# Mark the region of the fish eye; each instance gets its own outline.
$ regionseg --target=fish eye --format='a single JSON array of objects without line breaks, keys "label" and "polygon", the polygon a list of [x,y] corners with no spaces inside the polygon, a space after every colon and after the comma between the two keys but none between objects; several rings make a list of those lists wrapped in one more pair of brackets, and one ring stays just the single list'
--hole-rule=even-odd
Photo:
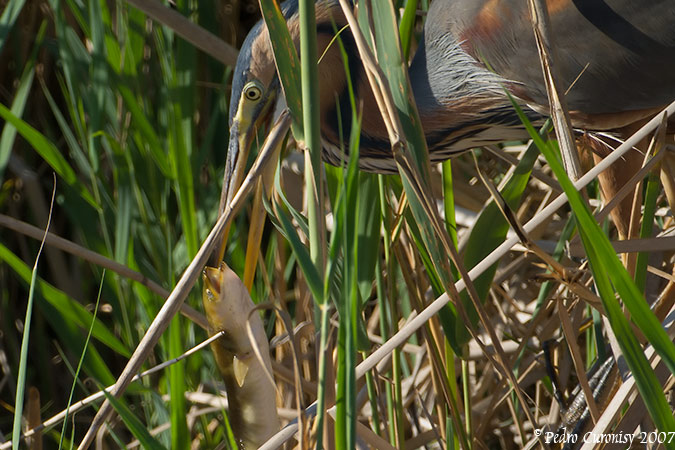
[{"label": "fish eye", "polygon": [[250,82],[244,87],[243,92],[246,99],[253,102],[256,102],[260,100],[262,96],[262,88],[258,83],[254,82]]}]

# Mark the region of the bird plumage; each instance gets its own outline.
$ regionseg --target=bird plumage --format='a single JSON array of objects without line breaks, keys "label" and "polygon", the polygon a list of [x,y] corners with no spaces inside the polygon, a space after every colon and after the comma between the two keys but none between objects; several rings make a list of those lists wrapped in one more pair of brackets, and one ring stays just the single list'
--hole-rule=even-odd
[{"label": "bird plumage", "polygon": [[[611,114],[624,111],[636,111],[665,106],[675,97],[675,0],[547,0],[552,34],[557,53],[556,63],[563,89],[569,89],[565,98],[571,111],[578,111],[584,115]],[[537,105],[547,105],[548,101],[526,1],[514,0],[467,1],[448,1],[432,2],[424,34],[450,33],[467,53],[505,78],[516,82],[514,92],[522,98]]]},{"label": "bird plumage", "polygon": [[[533,121],[542,118],[548,111],[546,91],[526,2],[519,0],[437,0],[431,3],[421,42],[408,70],[432,161],[439,161],[475,146],[528,138],[505,93],[506,88],[525,105],[531,105],[527,112]],[[560,85],[569,89],[567,99],[575,126],[602,130],[622,127],[648,116],[675,98],[675,0],[547,0],[558,57],[556,61],[561,74]],[[348,141],[351,113],[342,58],[337,46],[332,45],[319,66],[321,117],[325,161],[340,165]],[[378,173],[396,171],[384,125],[374,101],[352,36],[348,31],[340,34],[348,56],[348,63],[357,102],[363,112],[360,146],[360,167]],[[264,95],[273,95],[272,90],[278,90],[274,62],[265,27],[262,21],[251,31],[244,44],[234,73],[230,117],[235,117],[243,86],[253,78],[270,87]],[[316,4],[319,47],[320,54],[345,22],[337,0],[318,0]],[[297,44],[297,0],[289,0],[281,7],[292,35]]]}]

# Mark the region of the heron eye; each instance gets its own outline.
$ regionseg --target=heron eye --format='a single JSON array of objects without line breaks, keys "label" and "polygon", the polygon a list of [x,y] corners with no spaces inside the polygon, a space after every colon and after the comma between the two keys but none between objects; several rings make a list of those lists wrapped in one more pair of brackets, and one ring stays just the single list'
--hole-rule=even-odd
[{"label": "heron eye", "polygon": [[253,83],[250,83],[244,87],[244,94],[247,100],[255,102],[261,99],[262,95],[262,89],[258,85]]}]

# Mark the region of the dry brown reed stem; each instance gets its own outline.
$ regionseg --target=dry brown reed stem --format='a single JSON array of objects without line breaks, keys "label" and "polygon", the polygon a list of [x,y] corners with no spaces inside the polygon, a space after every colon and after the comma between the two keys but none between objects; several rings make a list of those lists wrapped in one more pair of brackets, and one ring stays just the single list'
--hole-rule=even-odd
[{"label": "dry brown reed stem", "polygon": [[[486,351],[486,356],[500,373],[511,382],[518,399],[522,405],[527,405],[526,399],[517,384],[499,340],[490,322],[477,293],[463,264],[443,225],[435,205],[421,183],[419,174],[407,151],[401,151],[406,148],[401,139],[404,134],[392,96],[381,70],[376,63],[354,16],[350,6],[346,0],[340,0],[340,5],[353,33],[360,54],[366,68],[373,73],[373,77],[368,76],[373,91],[380,91],[385,108],[381,112],[389,134],[393,153],[399,172],[405,175],[411,187],[415,192],[430,221],[433,228],[445,251],[450,257],[465,284],[469,297],[480,320],[488,332],[496,351],[494,357]],[[452,283],[444,283],[445,292],[453,297],[456,309],[473,338],[482,348],[484,346],[475,332],[461,301],[458,292]],[[524,406],[523,410],[531,423],[535,425],[535,420],[529,408]],[[379,85],[374,83],[374,78],[378,79]],[[448,262],[442,261],[447,266]]]},{"label": "dry brown reed stem", "polygon": [[[27,407],[25,415],[26,419],[26,426],[29,428],[36,428],[41,422],[41,414],[40,391],[35,386],[31,386],[28,391]],[[38,431],[28,440],[28,445],[31,450],[42,450],[43,448],[42,433]]]},{"label": "dry brown reed stem", "polygon": [[594,424],[599,421],[600,413],[587,377],[586,370],[582,357],[581,352],[577,344],[576,335],[570,316],[561,297],[558,300],[558,313],[569,350],[572,356],[572,359],[579,383],[582,389]]},{"label": "dry brown reed stem", "polygon": [[[382,358],[388,355],[396,348],[401,345],[428,320],[450,301],[448,295],[444,293],[417,315],[406,323],[401,329],[379,348],[372,353],[357,366],[356,371],[357,378],[361,377],[368,371],[375,367]],[[609,167],[629,150],[657,127],[661,122],[661,117],[655,117],[647,123],[604,159],[573,184],[578,191],[593,180],[600,173]],[[511,249],[519,240],[518,236],[509,238],[489,255],[468,272],[472,279],[480,275],[495,263]],[[553,200],[550,204],[523,226],[524,231],[529,232],[546,220],[568,201],[565,194],[561,194]],[[289,424],[269,440],[261,449],[275,449],[291,438],[297,429],[293,424]],[[668,117],[675,113],[675,101],[663,110]],[[464,280],[459,280],[454,286],[459,292],[465,288]]]},{"label": "dry brown reed stem", "polygon": [[563,163],[569,178],[573,181],[578,180],[582,173],[577,150],[569,116],[564,98],[564,94],[557,81],[559,77],[555,64],[556,54],[555,47],[552,37],[550,22],[546,2],[542,0],[528,0],[529,8],[536,42],[540,58],[549,101],[551,115],[558,140]]},{"label": "dry brown reed stem", "polygon": [[340,5],[354,37],[370,85],[377,104],[382,116],[392,146],[398,146],[402,145],[401,138],[403,135],[401,132],[402,127],[398,115],[397,109],[391,95],[387,80],[378,65],[376,59],[361,32],[357,21],[352,12],[352,6],[345,0],[340,0]]},{"label": "dry brown reed stem", "polygon": [[[675,283],[675,277],[671,274],[669,274],[651,266],[648,266],[647,270],[652,273],[671,282],[671,283]],[[675,249],[675,247],[670,249]]]},{"label": "dry brown reed stem", "polygon": [[[394,157],[400,172],[404,172],[411,186],[425,210],[438,237],[441,241],[444,249],[451,258],[465,283],[470,298],[479,317],[489,334],[496,351],[495,358],[485,350],[486,356],[505,378],[509,379],[521,404],[526,405],[526,399],[521,391],[509,366],[500,342],[494,330],[490,325],[488,317],[464,267],[441,222],[435,207],[423,187],[419,182],[420,178],[418,172],[405,151],[405,143],[400,140],[403,135],[402,128],[387,82],[375,60],[362,34],[349,4],[344,0],[340,0],[341,7],[354,36],[356,44],[364,64],[371,87],[374,93],[389,135]],[[455,299],[455,305],[473,338],[484,348],[483,344],[475,332],[459,298],[459,294],[454,285],[446,283],[445,291]],[[285,441],[293,434],[288,434],[285,438],[281,437],[283,430],[261,448],[265,448],[278,437]],[[535,425],[535,420],[529,408],[525,407],[524,411],[531,423]],[[296,428],[298,424],[292,425],[286,428]]]},{"label": "dry brown reed stem", "polygon": [[550,275],[558,281],[568,287],[572,293],[573,292],[603,314],[604,310],[601,299],[589,289],[576,282],[574,273],[572,273],[550,255],[538,246],[528,235],[521,225],[513,212],[506,203],[502,196],[482,172],[474,154],[474,160],[479,177],[490,193],[495,203],[525,248],[541,259],[548,267],[551,271]]},{"label": "dry brown reed stem", "polygon": [[665,151],[659,151],[654,154],[652,158],[644,162],[642,167],[607,203],[600,212],[595,215],[596,220],[599,222],[603,221],[614,208],[630,193],[634,191],[637,183],[641,182],[648,173],[662,160],[666,153]]},{"label": "dry brown reed stem", "polygon": [[[612,398],[598,421],[593,429],[590,433],[595,436],[599,436],[609,432],[616,420],[622,412],[624,407],[630,396],[634,393],[636,388],[634,377],[628,377],[619,388]],[[650,344],[645,350],[644,353],[661,384],[665,382],[670,374],[659,355],[654,350]],[[629,409],[624,416],[631,416],[644,417],[646,413],[643,401],[635,401],[630,404]],[[662,322],[667,331],[668,335],[671,339],[675,338],[675,308],[671,308],[666,320]],[[582,446],[581,450],[591,450],[596,445],[589,441]],[[620,430],[629,429],[633,430],[634,428],[617,428]]]},{"label": "dry brown reed stem", "polygon": [[[437,334],[438,330],[433,325],[433,318],[425,326],[421,328],[422,334],[427,347],[428,356],[431,363],[433,385],[443,399],[445,404],[452,410],[451,418],[454,426],[459,433],[464,433],[464,428],[458,420],[461,415],[461,411],[457,410],[457,401],[454,400],[449,382],[443,370],[443,360],[439,349],[443,346],[444,342],[443,338]],[[398,262],[401,267],[401,272],[408,289],[411,305],[417,310],[422,310],[423,306],[422,302],[424,297],[422,292],[419,292],[420,288],[420,284],[410,276],[415,273],[413,266],[409,261],[415,257],[409,252],[407,252],[400,240],[394,243],[394,253]],[[463,435],[462,440],[467,440]],[[441,433],[444,437],[446,433]]]},{"label": "dry brown reed stem", "polygon": [[[632,239],[617,241],[610,241],[616,253],[656,252],[667,251],[671,251],[675,250],[675,236],[663,236],[659,237],[638,239]],[[569,255],[575,257],[584,257],[585,253],[581,243],[574,243],[569,248],[570,250]]]},{"label": "dry brown reed stem", "polygon": [[[160,310],[138,345],[110,393],[114,396],[119,397],[127,387],[155,345],[195,283],[223,230],[243,204],[245,199],[252,190],[279,143],[284,138],[290,127],[291,120],[288,113],[283,113],[273,127],[251,170],[234,197],[232,202],[225,210],[218,220],[200,248],[197,254],[183,273],[176,286]],[[87,449],[94,439],[98,430],[111,412],[111,403],[105,400],[98,411],[78,448],[82,450]]]}]

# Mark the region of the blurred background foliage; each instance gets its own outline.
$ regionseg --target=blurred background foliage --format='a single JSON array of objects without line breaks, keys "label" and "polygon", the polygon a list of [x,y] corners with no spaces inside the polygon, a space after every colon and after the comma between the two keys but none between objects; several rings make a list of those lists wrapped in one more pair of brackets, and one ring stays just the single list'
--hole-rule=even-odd
[{"label": "blurred background foliage", "polygon": [[[227,113],[231,69],[194,48],[172,32],[122,1],[2,1],[3,19],[0,29],[0,100],[16,117],[13,131],[6,121],[0,144],[0,213],[42,228],[46,226],[52,189],[57,189],[50,232],[140,272],[170,290],[215,221],[228,138]],[[81,353],[103,275],[101,268],[78,257],[46,246],[39,268],[40,280],[30,342],[27,383],[39,391],[45,417],[66,407],[73,372]],[[164,300],[137,283],[108,271],[103,282],[94,335],[84,360],[82,381],[75,390],[75,400],[113,381]],[[5,228],[0,228],[0,346],[3,357],[0,428],[4,434],[11,430],[17,367],[30,273],[40,242]],[[237,48],[260,15],[256,1],[184,1],[172,6]],[[162,374],[136,389],[131,402],[142,407],[149,429],[164,423],[171,413],[162,395],[169,392],[170,376]],[[179,318],[153,354],[154,362],[170,359],[205,337],[191,322]],[[211,354],[203,351],[178,366],[183,390],[196,390],[203,379],[215,379]],[[89,411],[76,416],[76,436],[84,431],[93,414]],[[199,308],[202,296],[196,290],[187,303]],[[235,230],[231,252],[241,253]],[[206,442],[222,431],[204,430]],[[235,268],[244,263],[235,256],[229,259]]]}]

